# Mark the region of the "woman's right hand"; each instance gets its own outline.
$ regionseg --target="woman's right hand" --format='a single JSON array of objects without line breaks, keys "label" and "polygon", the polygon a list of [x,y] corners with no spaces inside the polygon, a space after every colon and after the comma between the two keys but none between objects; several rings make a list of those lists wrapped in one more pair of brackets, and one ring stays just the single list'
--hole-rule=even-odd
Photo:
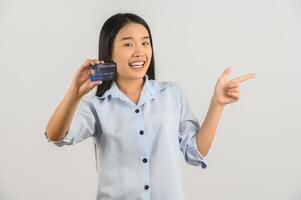
[{"label": "woman's right hand", "polygon": [[89,66],[92,65],[103,63],[105,62],[101,61],[97,60],[99,59],[87,59],[80,67],[76,72],[74,75],[74,78],[73,78],[70,90],[79,98],[80,98],[89,92],[98,85],[102,84],[102,81],[98,81],[92,82],[89,77],[90,70]]}]

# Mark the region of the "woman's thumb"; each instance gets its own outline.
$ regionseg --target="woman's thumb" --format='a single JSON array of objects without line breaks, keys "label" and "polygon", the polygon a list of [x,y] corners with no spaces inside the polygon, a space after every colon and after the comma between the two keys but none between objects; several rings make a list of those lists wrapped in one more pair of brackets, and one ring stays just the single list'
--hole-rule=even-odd
[{"label": "woman's thumb", "polygon": [[96,82],[91,82],[90,86],[89,84],[89,89],[91,90],[97,86],[103,83],[101,82],[103,81],[94,81]]}]

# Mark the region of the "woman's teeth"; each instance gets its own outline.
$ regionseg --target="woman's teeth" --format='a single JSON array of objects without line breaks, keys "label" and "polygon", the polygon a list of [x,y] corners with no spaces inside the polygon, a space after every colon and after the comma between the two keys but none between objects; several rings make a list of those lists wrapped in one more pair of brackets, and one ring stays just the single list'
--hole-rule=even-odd
[{"label": "woman's teeth", "polygon": [[130,66],[134,68],[138,68],[143,67],[144,63],[145,62],[133,62],[135,63],[131,63]]}]

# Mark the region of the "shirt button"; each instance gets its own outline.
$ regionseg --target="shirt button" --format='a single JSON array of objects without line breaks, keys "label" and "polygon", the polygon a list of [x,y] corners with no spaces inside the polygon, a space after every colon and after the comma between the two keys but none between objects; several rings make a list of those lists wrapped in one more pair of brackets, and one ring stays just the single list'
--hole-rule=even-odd
[{"label": "shirt button", "polygon": [[141,129],[139,133],[141,134],[139,135],[141,135],[145,134],[144,133],[143,129],[142,131]]},{"label": "shirt button", "polygon": [[145,163],[147,162],[147,159],[145,158],[144,157],[142,161]]},{"label": "shirt button", "polygon": [[148,190],[149,188],[148,184],[147,186],[146,184],[144,187],[145,190]]},{"label": "shirt button", "polygon": [[138,113],[139,113],[139,109],[136,109],[135,112]]}]

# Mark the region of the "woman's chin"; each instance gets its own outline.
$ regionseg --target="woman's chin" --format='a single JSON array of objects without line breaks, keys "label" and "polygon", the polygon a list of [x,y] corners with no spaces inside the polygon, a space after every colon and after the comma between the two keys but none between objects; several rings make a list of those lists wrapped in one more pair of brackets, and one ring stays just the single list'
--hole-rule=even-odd
[{"label": "woman's chin", "polygon": [[132,80],[136,80],[143,79],[146,73],[147,72],[142,71],[144,72],[136,73],[131,73],[120,75],[122,74],[118,74],[118,78],[122,78],[123,80],[123,78]]}]

